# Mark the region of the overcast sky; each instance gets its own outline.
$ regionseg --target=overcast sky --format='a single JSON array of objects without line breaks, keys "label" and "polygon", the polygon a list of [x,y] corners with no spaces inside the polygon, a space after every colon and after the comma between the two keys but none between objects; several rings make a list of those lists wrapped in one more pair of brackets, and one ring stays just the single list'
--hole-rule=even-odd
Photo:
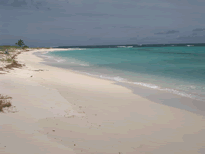
[{"label": "overcast sky", "polygon": [[28,46],[44,46],[75,45],[84,45],[137,44],[155,43],[159,44],[163,43],[205,43],[205,0],[83,0],[4,0],[0,0],[0,45],[7,44],[11,45],[16,43],[18,39],[23,39]]}]

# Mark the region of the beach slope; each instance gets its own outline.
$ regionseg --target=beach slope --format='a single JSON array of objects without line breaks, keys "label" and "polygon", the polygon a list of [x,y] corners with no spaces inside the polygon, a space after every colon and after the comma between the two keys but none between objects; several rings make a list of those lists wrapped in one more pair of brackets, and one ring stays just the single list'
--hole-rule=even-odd
[{"label": "beach slope", "polygon": [[205,153],[205,120],[204,116],[187,111],[164,105],[153,102],[133,93],[130,89],[114,84],[115,82],[96,78],[80,74],[67,70],[42,64],[42,59],[32,54],[36,52],[43,52],[57,50],[69,50],[67,49],[44,49],[40,50],[34,50],[23,52],[17,56],[17,60],[26,65],[21,68],[16,68],[5,74],[0,74],[0,94],[12,96],[12,104],[16,109],[11,109],[4,113],[0,113],[0,154],[20,154],[24,153],[35,154],[54,154],[58,153],[63,154],[81,154],[146,154],[190,154]]}]

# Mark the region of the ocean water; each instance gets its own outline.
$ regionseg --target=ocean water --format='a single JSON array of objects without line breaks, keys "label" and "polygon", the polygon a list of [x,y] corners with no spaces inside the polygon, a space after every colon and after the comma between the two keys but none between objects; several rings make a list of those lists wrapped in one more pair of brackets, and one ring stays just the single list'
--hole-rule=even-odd
[{"label": "ocean water", "polygon": [[73,70],[82,73],[93,76],[116,81],[117,82],[124,82],[139,85],[158,90],[165,91],[186,97],[188,97],[199,100],[205,101],[205,47],[201,46],[196,47],[194,46],[189,47],[185,46],[179,47],[174,46],[168,47],[138,47],[134,48],[130,47],[106,48],[73,48],[72,50],[64,51],[60,51],[50,52],[43,54],[44,58],[56,60],[49,63],[54,66]]}]

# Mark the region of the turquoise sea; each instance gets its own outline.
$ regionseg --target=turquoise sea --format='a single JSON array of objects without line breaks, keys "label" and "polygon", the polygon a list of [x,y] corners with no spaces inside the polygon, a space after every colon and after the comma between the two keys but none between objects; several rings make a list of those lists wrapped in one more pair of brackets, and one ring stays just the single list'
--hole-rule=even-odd
[{"label": "turquoise sea", "polygon": [[165,91],[186,97],[188,97],[199,100],[205,101],[205,46],[189,46],[191,47],[186,46],[178,47],[172,46],[170,47],[129,47],[107,48],[74,48],[71,50],[65,51],[61,51],[49,52],[43,55],[46,58],[50,59],[50,65],[63,68],[71,69],[75,71],[87,74],[93,76],[116,81],[117,82],[125,82],[137,85],[139,85],[158,90]]}]

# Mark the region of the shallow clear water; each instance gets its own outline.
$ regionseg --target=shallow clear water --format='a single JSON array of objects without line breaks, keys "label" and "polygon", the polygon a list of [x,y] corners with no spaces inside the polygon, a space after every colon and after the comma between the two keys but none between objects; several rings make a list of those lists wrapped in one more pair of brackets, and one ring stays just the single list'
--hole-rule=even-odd
[{"label": "shallow clear water", "polygon": [[76,49],[67,51],[63,51],[49,52],[43,56],[50,56],[54,57],[59,60],[51,64],[53,65],[64,68],[72,69],[81,72],[107,79],[114,80],[118,82],[128,82],[134,84],[140,85],[155,89],[168,91],[172,93],[205,101],[205,47],[144,47],[140,48],[108,48]]}]

